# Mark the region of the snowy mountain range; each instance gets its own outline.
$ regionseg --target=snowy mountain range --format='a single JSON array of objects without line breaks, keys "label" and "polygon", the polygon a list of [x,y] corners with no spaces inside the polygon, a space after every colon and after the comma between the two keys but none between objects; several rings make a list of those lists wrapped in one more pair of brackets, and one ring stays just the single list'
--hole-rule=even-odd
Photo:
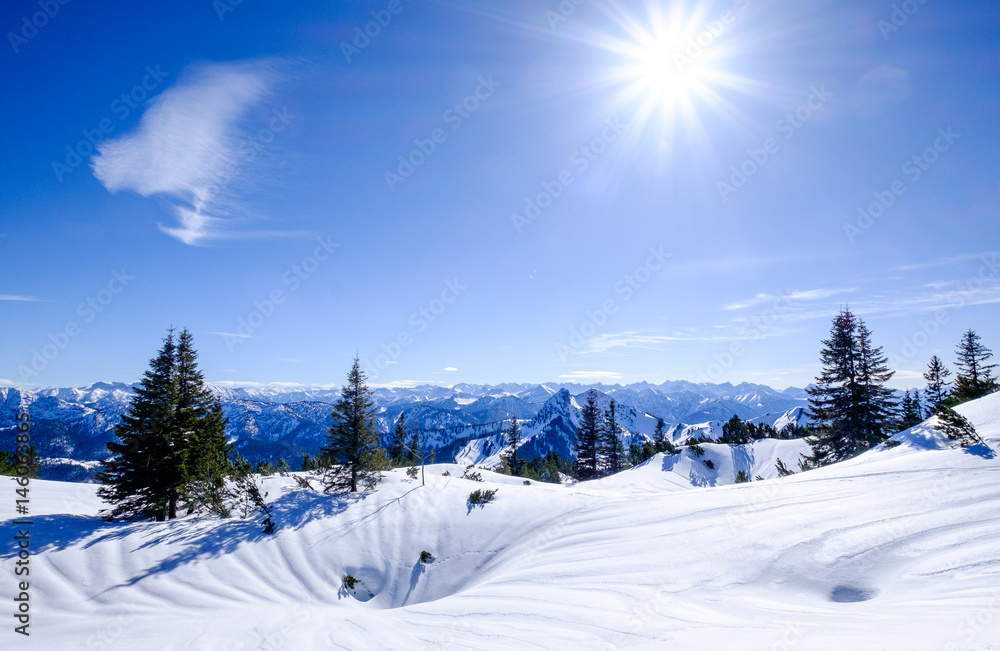
[{"label": "snowy mountain range", "polygon": [[[803,422],[805,401],[801,389],[779,391],[759,384],[698,384],[680,381],[655,385],[648,383],[617,385],[567,383],[434,386],[372,389],[377,408],[377,426],[384,439],[402,412],[410,428],[420,430],[424,447],[434,451],[438,460],[489,465],[497,461],[506,427],[513,416],[523,422],[522,458],[553,452],[570,458],[580,408],[589,389],[596,391],[601,409],[615,399],[626,445],[652,436],[658,418],[665,420],[669,437],[680,443],[695,432],[715,439],[721,431],[721,422],[734,415],[780,427]],[[33,424],[32,439],[45,461],[44,477],[64,479],[85,479],[93,474],[94,462],[107,456],[105,443],[114,437],[113,428],[132,400],[130,384],[101,382],[84,387],[29,390],[0,386],[0,422],[13,424],[16,411],[28,409]],[[339,396],[339,388],[313,388],[278,385],[240,387],[209,385],[224,407],[228,438],[250,461],[287,459],[295,468],[305,452],[313,454],[323,445],[333,403]]]}]

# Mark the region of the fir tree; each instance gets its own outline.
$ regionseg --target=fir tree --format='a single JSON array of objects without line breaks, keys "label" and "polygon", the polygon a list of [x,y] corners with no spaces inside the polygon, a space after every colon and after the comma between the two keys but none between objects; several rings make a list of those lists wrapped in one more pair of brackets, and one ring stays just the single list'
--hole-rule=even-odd
[{"label": "fir tree", "polygon": [[301,471],[310,471],[316,469],[316,461],[308,453],[304,453],[300,468]]},{"label": "fir tree", "polygon": [[916,426],[923,421],[922,412],[919,401],[919,394],[915,389],[913,397],[908,389],[906,390],[901,403],[901,411],[899,427],[901,431]]},{"label": "fir tree", "polygon": [[878,445],[890,437],[896,418],[897,404],[892,390],[885,385],[896,372],[888,370],[887,361],[882,348],[874,346],[871,339],[871,332],[863,321],[858,318],[857,339],[859,356],[858,375],[858,385],[862,392],[860,426],[860,446],[864,451]]},{"label": "fir tree", "polygon": [[624,447],[620,435],[620,427],[617,421],[616,402],[612,399],[604,415],[604,427],[602,433],[602,454],[606,473],[614,474],[623,470],[624,454]]},{"label": "fir tree", "polygon": [[197,353],[193,346],[193,337],[185,328],[179,336],[176,352],[176,379],[177,401],[175,409],[175,427],[182,451],[178,459],[184,479],[184,495],[191,511],[203,506],[217,514],[227,518],[228,512],[224,506],[225,480],[230,470],[225,432],[225,421],[220,402],[215,398],[204,384],[204,377],[197,365]]},{"label": "fir tree", "polygon": [[408,446],[408,452],[410,456],[415,462],[419,460],[423,466],[424,455],[421,448],[421,443],[419,433],[418,431],[414,431],[413,436]]},{"label": "fir tree", "polygon": [[506,462],[510,470],[511,476],[519,476],[521,470],[517,455],[517,449],[519,445],[521,436],[521,429],[518,423],[516,416],[514,416],[510,427],[505,431],[505,442],[506,448],[502,455]]},{"label": "fir tree", "polygon": [[120,518],[130,520],[154,518],[159,521],[176,517],[178,502],[183,493],[184,482],[179,445],[174,427],[174,416],[177,398],[175,366],[176,362],[174,335],[171,327],[161,348],[136,388],[128,409],[115,429],[117,440],[105,444],[113,456],[103,463],[96,479],[103,484],[97,493],[114,507],[107,514],[109,519]]},{"label": "fir tree", "polygon": [[600,476],[600,452],[601,436],[600,412],[596,404],[596,394],[592,389],[588,394],[586,403],[581,411],[581,418],[577,433],[575,449],[577,456],[578,475],[581,480],[591,479]]},{"label": "fir tree", "polygon": [[277,472],[282,476],[287,476],[291,471],[290,465],[288,463],[284,458],[281,458],[277,466]]},{"label": "fir tree", "polygon": [[928,384],[924,394],[927,405],[929,411],[933,412],[948,398],[949,392],[949,383],[947,379],[952,373],[935,354],[931,359],[928,365],[928,370],[923,375]]},{"label": "fir tree", "polygon": [[747,443],[752,440],[750,427],[736,415],[734,414],[730,420],[723,424],[723,432],[719,442],[723,443],[738,445]]},{"label": "fir tree", "polygon": [[814,454],[805,462],[805,467],[813,467],[847,459],[884,441],[894,424],[896,403],[891,392],[885,385],[894,373],[886,367],[886,360],[881,348],[873,346],[870,332],[864,322],[845,309],[834,318],[829,339],[823,341],[824,347],[821,352],[822,371],[813,387],[806,389],[810,396],[809,415],[816,425],[817,434],[809,439]]},{"label": "fir tree", "polygon": [[816,426],[818,434],[810,440],[814,452],[807,465],[819,465],[853,457],[857,451],[857,434],[860,430],[861,397],[858,385],[858,372],[859,356],[856,337],[857,324],[853,314],[845,309],[834,318],[829,339],[822,341],[824,347],[821,352],[822,372],[817,378],[814,386],[807,388],[810,406],[808,414]]},{"label": "fir tree", "polygon": [[992,351],[983,345],[979,336],[971,328],[963,336],[956,350],[958,357],[956,364],[959,370],[956,378],[955,389],[949,402],[950,406],[954,406],[970,400],[976,399],[997,391],[1000,386],[993,375],[993,370],[998,365],[986,363],[993,356]]},{"label": "fir tree", "polygon": [[394,428],[393,434],[388,451],[389,457],[395,465],[405,465],[407,453],[407,441],[409,433],[405,421],[405,413],[401,412]]},{"label": "fir tree", "polygon": [[374,420],[374,403],[357,356],[348,375],[348,383],[342,387],[340,400],[334,405],[332,415],[333,423],[328,432],[328,443],[320,453],[326,465],[323,478],[325,490],[348,490],[356,493],[360,484],[366,489],[371,489],[382,479],[377,466],[376,450],[379,442]]}]

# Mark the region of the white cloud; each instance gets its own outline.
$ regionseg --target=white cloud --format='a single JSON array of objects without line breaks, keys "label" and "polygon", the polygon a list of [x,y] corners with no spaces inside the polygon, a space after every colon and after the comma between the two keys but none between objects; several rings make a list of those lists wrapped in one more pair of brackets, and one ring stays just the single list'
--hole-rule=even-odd
[{"label": "white cloud", "polygon": [[854,292],[857,288],[840,288],[836,289],[795,290],[780,295],[758,294],[751,298],[726,305],[721,309],[729,311],[739,310],[771,302],[783,304],[793,301],[803,302],[808,301],[821,300],[835,295]]},{"label": "white cloud", "polygon": [[453,367],[447,367],[443,369],[444,371],[453,372],[457,372],[458,370],[457,368]]},{"label": "white cloud", "polygon": [[622,375],[616,372],[602,371],[575,371],[568,374],[559,375],[559,377],[564,379],[579,380],[618,380],[622,379]]},{"label": "white cloud", "polygon": [[273,77],[269,62],[259,62],[202,65],[191,70],[180,81],[153,100],[134,131],[102,143],[92,160],[93,173],[110,192],[132,190],[145,197],[157,195],[167,198],[179,223],[177,227],[160,225],[161,230],[189,245],[229,236],[230,211],[224,207],[223,190],[238,174],[248,155],[239,151],[240,121],[249,108],[260,101],[268,91]]},{"label": "white cloud", "polygon": [[43,300],[35,297],[19,295],[4,294],[0,294],[0,301],[14,301],[37,302],[44,302]]},{"label": "white cloud", "polygon": [[996,251],[960,254],[955,256],[941,258],[922,263],[894,267],[893,270],[900,271],[911,271],[943,266],[948,266],[972,260],[981,260],[984,262],[993,262],[1000,253]]}]

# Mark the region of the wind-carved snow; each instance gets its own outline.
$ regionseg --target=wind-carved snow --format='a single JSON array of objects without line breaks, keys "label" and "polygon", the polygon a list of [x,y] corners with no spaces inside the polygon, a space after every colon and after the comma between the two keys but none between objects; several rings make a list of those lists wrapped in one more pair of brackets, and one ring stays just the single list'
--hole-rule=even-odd
[{"label": "wind-carved snow", "polygon": [[[291,477],[268,477],[263,484],[277,524],[274,535],[261,534],[259,522],[188,517],[165,523],[110,524],[100,519],[94,485],[32,481],[31,637],[17,641],[17,648],[198,649],[460,648],[687,649],[997,649],[1000,637],[1000,471],[1000,393],[959,407],[989,445],[960,449],[927,422],[893,437],[900,445],[877,448],[850,461],[790,476],[736,485],[719,485],[740,469],[764,476],[776,455],[794,469],[795,441],[768,440],[735,447],[704,443],[705,457],[661,455],[617,476],[565,486],[542,484],[482,471],[483,482],[462,479],[464,465],[428,465],[426,487],[396,469],[374,493],[359,496],[329,495],[298,488]],[[494,501],[477,508],[466,503],[470,490],[498,488]],[[14,519],[13,499],[0,501],[0,518]],[[342,585],[347,573],[359,579],[353,592]],[[15,552],[9,545],[0,556],[11,567]],[[429,564],[419,562],[425,549],[435,557]],[[714,476],[703,460],[714,460]]]}]

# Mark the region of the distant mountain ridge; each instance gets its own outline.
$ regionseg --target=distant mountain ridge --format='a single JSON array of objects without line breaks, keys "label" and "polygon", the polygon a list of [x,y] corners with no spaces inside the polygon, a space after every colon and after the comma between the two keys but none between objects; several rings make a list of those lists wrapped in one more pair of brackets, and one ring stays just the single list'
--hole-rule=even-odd
[{"label": "distant mountain ridge", "polygon": [[[760,384],[700,384],[683,381],[671,381],[656,385],[646,382],[624,385],[553,383],[458,384],[454,386],[374,387],[378,428],[385,440],[401,412],[411,427],[420,430],[425,447],[435,451],[439,461],[461,460],[466,463],[487,464],[498,459],[504,432],[513,416],[524,424],[522,456],[528,457],[552,451],[570,458],[581,403],[590,389],[595,390],[602,410],[613,398],[618,404],[625,443],[650,438],[658,418],[665,420],[670,437],[679,442],[695,431],[713,438],[734,413],[744,419],[783,425],[803,422],[805,402],[799,389],[776,390]],[[0,386],[0,434],[12,431],[15,412],[28,408],[32,423],[32,439],[42,457],[51,460],[45,464],[46,477],[79,479],[93,476],[93,462],[107,457],[105,443],[114,438],[114,427],[131,402],[132,386],[124,383],[100,382],[84,387],[42,389],[34,391]],[[314,454],[324,442],[332,405],[339,397],[340,388],[275,385],[236,387],[223,384],[208,384],[221,403],[228,421],[227,436],[239,451],[252,460],[285,458],[296,468],[304,453]]]}]

